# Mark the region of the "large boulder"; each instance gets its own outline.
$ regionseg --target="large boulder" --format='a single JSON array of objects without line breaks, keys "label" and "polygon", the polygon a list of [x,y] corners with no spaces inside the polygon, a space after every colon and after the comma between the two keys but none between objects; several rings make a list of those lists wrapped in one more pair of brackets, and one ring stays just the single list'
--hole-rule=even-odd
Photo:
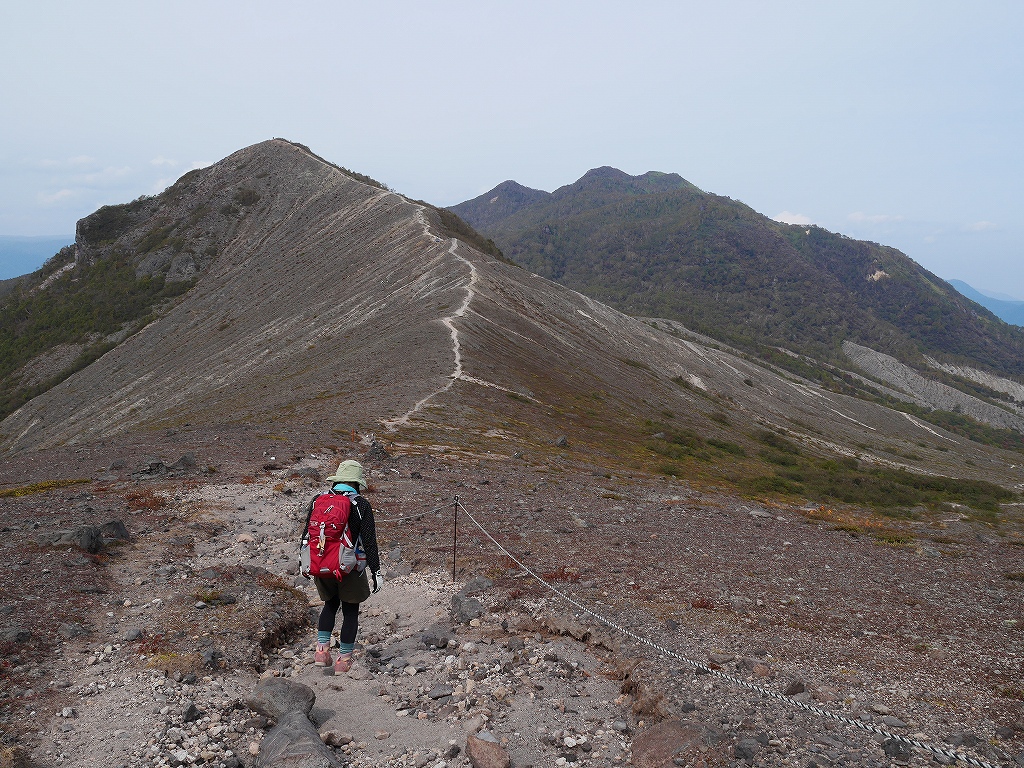
[{"label": "large boulder", "polygon": [[304,718],[307,718],[315,702],[315,693],[309,686],[283,678],[265,678],[258,683],[246,703],[253,710],[269,718],[280,720],[286,715],[292,712],[300,712]]},{"label": "large boulder", "polygon": [[451,609],[451,615],[453,620],[457,623],[464,624],[469,623],[472,619],[481,617],[484,612],[484,607],[480,601],[475,598],[457,594],[452,596]]},{"label": "large boulder", "polygon": [[482,731],[477,734],[472,734],[467,738],[466,754],[473,768],[510,768],[511,762],[509,754],[493,735],[486,731]]},{"label": "large boulder", "polygon": [[98,526],[83,525],[69,531],[61,531],[52,543],[56,546],[74,546],[91,554],[98,554],[104,547],[102,531]]},{"label": "large boulder", "polygon": [[260,751],[253,763],[253,768],[340,768],[343,764],[335,755],[332,749],[326,745],[314,725],[302,711],[293,710],[280,718],[275,726],[268,731],[260,744]]}]

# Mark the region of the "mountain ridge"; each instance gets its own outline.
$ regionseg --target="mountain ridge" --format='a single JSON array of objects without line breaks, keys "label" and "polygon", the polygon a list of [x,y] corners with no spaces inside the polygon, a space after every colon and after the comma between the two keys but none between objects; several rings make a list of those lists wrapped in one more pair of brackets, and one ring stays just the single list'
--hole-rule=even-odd
[{"label": "mountain ridge", "polygon": [[[288,141],[274,140],[249,147],[179,181],[162,197],[99,211],[82,221],[78,250],[33,289],[41,296],[119,258],[143,271],[142,282],[175,273],[188,279],[165,283],[183,288],[58,385],[37,394],[0,422],[0,450],[15,452],[112,439],[149,430],[236,429],[240,423],[265,432],[317,436],[379,431],[407,444],[456,442],[469,453],[515,444],[544,455],[557,450],[560,436],[572,435],[573,453],[596,465],[672,475],[691,470],[738,487],[810,494],[834,493],[821,483],[830,472],[854,473],[870,486],[890,471],[963,476],[963,462],[1022,448],[1012,387],[1001,411],[969,394],[955,401],[965,414],[999,416],[987,432],[954,413],[941,422],[951,432],[936,444],[931,426],[907,428],[904,416],[926,415],[930,406],[911,392],[898,391],[910,377],[898,375],[889,390],[834,368],[832,390],[738,350],[730,351],[668,319],[633,317],[509,263],[456,217],[447,220],[480,244],[453,235],[442,212],[349,173]],[[782,477],[765,442],[768,433],[787,434],[807,471]],[[989,461],[981,478],[1014,485],[1019,482],[1013,461]],[[622,179],[601,171],[587,181],[599,188]],[[679,180],[657,176],[642,182],[678,188]],[[835,464],[836,455],[854,460],[850,466]]]},{"label": "mountain ridge", "polygon": [[965,363],[1017,377],[1024,375],[1024,333],[1000,322],[992,313],[959,295],[951,286],[893,248],[855,240],[816,227],[781,224],[732,199],[703,192],[674,174],[633,176],[604,167],[550,193],[516,187],[522,203],[503,210],[490,210],[506,185],[450,208],[493,239],[506,255],[531,270],[607,302],[628,313],[677,319],[695,330],[750,348],[784,346],[820,358],[842,363],[841,342],[847,339],[895,356],[914,365],[923,365],[923,355],[949,357],[948,363]]}]

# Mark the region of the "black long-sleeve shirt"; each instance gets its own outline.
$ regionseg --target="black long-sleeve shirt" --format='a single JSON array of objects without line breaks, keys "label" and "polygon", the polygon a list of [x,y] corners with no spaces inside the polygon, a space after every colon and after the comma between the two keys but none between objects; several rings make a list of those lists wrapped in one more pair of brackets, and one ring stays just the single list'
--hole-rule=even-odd
[{"label": "black long-sleeve shirt", "polygon": [[[369,501],[359,495],[352,495],[346,494],[353,503],[353,509],[349,516],[348,526],[353,542],[361,538],[362,547],[366,557],[366,564],[371,572],[376,573],[380,571],[380,563],[373,511]],[[303,539],[307,536],[314,502],[321,493],[309,500],[306,509],[306,519],[302,534]]]}]

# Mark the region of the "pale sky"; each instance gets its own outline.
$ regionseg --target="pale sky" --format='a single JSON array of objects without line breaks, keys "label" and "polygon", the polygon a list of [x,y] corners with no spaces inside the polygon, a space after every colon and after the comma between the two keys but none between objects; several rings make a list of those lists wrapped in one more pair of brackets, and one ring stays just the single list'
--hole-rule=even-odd
[{"label": "pale sky", "polygon": [[0,4],[0,235],[64,234],[95,208],[160,191],[190,168],[218,160],[241,147],[278,135],[301,143],[333,162],[367,174],[410,196],[447,206],[475,196],[509,178],[546,191],[571,182],[593,167],[611,165],[633,174],[654,170],[678,173],[705,190],[739,199],[766,215],[896,246],[936,274],[1024,299],[1021,241],[1024,236],[1024,4],[1016,2],[706,2],[377,2],[139,2],[21,3],[6,0]]}]

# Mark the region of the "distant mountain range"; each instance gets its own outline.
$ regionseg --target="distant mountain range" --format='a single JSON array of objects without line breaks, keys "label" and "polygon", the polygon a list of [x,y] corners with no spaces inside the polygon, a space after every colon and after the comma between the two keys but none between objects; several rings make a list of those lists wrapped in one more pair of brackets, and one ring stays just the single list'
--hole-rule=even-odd
[{"label": "distant mountain range", "polygon": [[36,271],[49,258],[53,256],[62,248],[74,242],[74,235],[40,236],[0,236],[0,280],[8,279]]},{"label": "distant mountain range", "polygon": [[1018,326],[1024,326],[1024,301],[1000,299],[984,294],[963,281],[952,279],[947,281],[962,294],[968,298],[983,306],[1001,319],[1010,324]]},{"label": "distant mountain range", "polygon": [[920,367],[927,358],[1018,376],[1024,375],[1024,331],[1007,324],[896,249],[843,236],[818,227],[779,223],[732,199],[702,191],[676,174],[653,172],[636,177],[604,166],[549,194],[508,180],[485,194],[450,208],[522,266],[636,316],[672,318],[692,329],[766,356],[779,347],[841,365],[849,363],[841,349],[844,341],[855,342]]}]

